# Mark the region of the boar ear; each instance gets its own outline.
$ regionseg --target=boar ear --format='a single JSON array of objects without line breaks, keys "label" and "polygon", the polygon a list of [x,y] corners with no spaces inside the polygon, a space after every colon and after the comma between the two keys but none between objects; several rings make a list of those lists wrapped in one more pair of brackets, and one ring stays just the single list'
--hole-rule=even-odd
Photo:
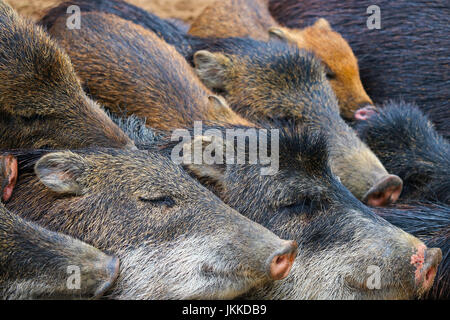
[{"label": "boar ear", "polygon": [[270,27],[268,31],[270,39],[274,39],[286,41],[290,41],[290,38],[289,38],[287,33],[282,28],[276,27]]},{"label": "boar ear", "polygon": [[213,107],[216,112],[216,113],[227,114],[229,113],[231,109],[226,101],[223,97],[216,95],[211,95],[207,98],[209,99],[209,104]]},{"label": "boar ear", "polygon": [[213,185],[219,188],[223,185],[224,178],[225,172],[225,165],[212,164],[208,165],[204,164],[199,165],[197,164],[191,164],[184,167],[191,172],[196,178],[207,183],[209,185]]},{"label": "boar ear", "polygon": [[231,61],[227,57],[222,54],[218,53],[212,53],[206,50],[202,50],[194,53],[194,61],[195,67],[197,74],[204,84],[211,89],[225,89],[226,74],[227,68],[231,65]]},{"label": "boar ear", "polygon": [[[183,145],[183,151],[184,167],[187,169],[200,180],[207,181],[208,184],[220,186],[223,181],[226,167],[224,157],[226,151],[222,137],[216,136],[197,136],[190,142]],[[199,152],[199,146],[201,146],[201,161],[197,162],[195,159],[194,152]],[[205,158],[205,155],[211,156],[209,158]]]},{"label": "boar ear", "polygon": [[12,195],[15,186],[17,181],[18,175],[18,168],[17,159],[9,154],[4,156],[0,156],[0,186],[2,187],[0,200],[8,201]]},{"label": "boar ear", "polygon": [[219,122],[223,121],[229,124],[248,126],[254,125],[247,120],[243,118],[231,108],[223,97],[215,95],[212,95],[208,97],[209,99],[209,103],[211,107],[211,119],[215,119]]},{"label": "boar ear", "polygon": [[329,22],[324,18],[319,18],[314,24],[313,26],[319,28],[330,30],[332,30],[332,28]]},{"label": "boar ear", "polygon": [[268,30],[270,39],[277,39],[294,44],[298,46],[303,47],[305,42],[302,30],[298,29],[290,29],[279,27],[273,27]]},{"label": "boar ear", "polygon": [[81,156],[68,151],[64,152],[51,153],[44,156],[35,164],[35,172],[40,181],[46,186],[55,192],[67,194],[78,195],[82,195],[83,188],[79,181],[79,179],[85,170],[86,165],[85,160]]}]

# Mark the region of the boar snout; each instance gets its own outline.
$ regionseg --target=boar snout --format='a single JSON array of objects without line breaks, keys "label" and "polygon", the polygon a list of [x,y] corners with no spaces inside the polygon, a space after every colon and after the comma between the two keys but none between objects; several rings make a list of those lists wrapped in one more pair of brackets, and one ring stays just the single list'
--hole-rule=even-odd
[{"label": "boar snout", "polygon": [[354,113],[354,119],[359,121],[363,121],[367,120],[377,113],[377,110],[375,106],[371,105],[364,105]]},{"label": "boar snout", "polygon": [[283,279],[288,276],[296,257],[297,253],[298,246],[296,241],[287,241],[286,239],[284,248],[278,252],[273,255],[269,260],[269,266],[268,266],[270,278],[274,280],[279,280]]},{"label": "boar snout", "polygon": [[442,260],[442,253],[441,249],[437,248],[432,248],[428,249],[424,244],[420,244],[417,248],[417,252],[411,256],[411,263],[416,267],[415,276],[415,282],[417,286],[417,292],[419,296],[420,296],[427,292],[432,287],[437,271],[438,266]]},{"label": "boar snout", "polygon": [[113,256],[109,256],[102,253],[98,260],[90,265],[87,266],[87,269],[85,274],[89,289],[94,299],[100,298],[106,291],[112,287],[116,280],[119,274],[120,267],[120,263],[119,259]]},{"label": "boar snout", "polygon": [[401,193],[403,185],[402,179],[395,175],[387,175],[375,184],[366,194],[363,198],[363,202],[364,202],[371,206],[384,206],[397,201]]}]

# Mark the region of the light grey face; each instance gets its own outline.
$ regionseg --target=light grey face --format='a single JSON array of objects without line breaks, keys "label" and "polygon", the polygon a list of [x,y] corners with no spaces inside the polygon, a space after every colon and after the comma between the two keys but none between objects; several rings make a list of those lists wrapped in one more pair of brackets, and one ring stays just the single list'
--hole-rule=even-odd
[{"label": "light grey face", "polygon": [[[300,245],[300,252],[289,278],[273,285],[275,291],[266,288],[251,296],[263,298],[277,297],[282,298],[324,298],[329,297],[352,298],[389,297],[393,298],[412,297],[418,292],[415,286],[414,271],[410,264],[410,260],[420,243],[417,239],[402,232],[380,219],[375,218],[374,213],[354,197],[341,183],[339,178],[333,174],[328,163],[327,146],[325,136],[306,131],[288,130],[280,142],[280,167],[277,174],[269,176],[261,176],[259,165],[233,165],[211,166],[205,165],[187,166],[193,175],[215,187],[218,194],[226,203],[248,217],[264,226],[283,238],[294,238]],[[393,270],[384,274],[384,286],[382,290],[365,290],[365,280],[370,276],[371,266],[378,266],[380,271]],[[140,140],[147,135],[143,130],[131,131],[140,133]],[[385,250],[379,257],[380,251]]]},{"label": "light grey face", "polygon": [[0,253],[0,298],[5,299],[89,299],[101,296],[114,282],[118,275],[119,269],[119,260],[102,252],[87,244],[65,235],[55,233],[28,222],[9,212],[0,203],[0,243],[2,243],[2,249]]},{"label": "light grey face", "polygon": [[[285,277],[291,268],[296,252],[296,243],[282,240],[266,229],[244,217],[226,205],[166,157],[156,152],[104,150],[98,151],[72,152],[68,151],[45,154],[34,166],[34,172],[27,173],[25,168],[15,192],[17,194],[7,206],[18,211],[22,216],[38,220],[41,224],[79,238],[102,250],[113,252],[121,259],[121,273],[116,287],[106,295],[117,298],[177,299],[182,298],[232,298],[247,291],[256,285]],[[21,206],[25,202],[30,203],[27,207]]]},{"label": "light grey face", "polygon": [[[246,295],[252,298],[277,299],[410,299],[421,295],[429,289],[436,273],[436,268],[441,259],[440,249],[427,248],[420,240],[390,224],[362,206],[340,205],[332,204],[326,209],[319,209],[302,212],[283,212],[276,214],[271,218],[263,217],[259,222],[282,237],[293,237],[299,244],[299,253],[290,275],[285,280],[259,288]],[[423,253],[427,262],[419,263],[411,263],[415,258]],[[351,203],[351,198],[347,200]]]},{"label": "light grey face", "polygon": [[[283,238],[293,238],[300,244],[300,252],[290,279],[273,285],[275,291],[262,289],[251,297],[260,298],[337,298],[341,299],[362,298],[412,298],[430,287],[420,275],[417,279],[415,273],[416,267],[410,264],[411,257],[419,251],[423,243],[379,218],[349,192],[332,172],[328,164],[326,153],[326,143],[318,136],[311,135],[308,139],[304,136],[291,137],[290,144],[286,138],[280,146],[280,169],[277,174],[270,176],[260,176],[259,165],[226,165],[223,170],[216,170],[214,175],[200,166],[192,169],[193,174],[203,179],[206,177],[220,186],[217,191],[226,203],[251,219],[259,223]],[[378,270],[382,277],[381,287],[376,290],[369,289],[367,282],[374,270]],[[431,265],[439,261],[438,254],[430,260],[430,266],[425,268],[434,274]]]}]

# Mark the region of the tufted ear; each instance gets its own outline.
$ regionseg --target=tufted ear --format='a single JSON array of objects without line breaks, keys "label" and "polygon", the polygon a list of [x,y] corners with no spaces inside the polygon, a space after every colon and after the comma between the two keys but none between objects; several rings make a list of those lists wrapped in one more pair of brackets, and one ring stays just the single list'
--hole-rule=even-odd
[{"label": "tufted ear", "polygon": [[233,112],[228,104],[224,98],[220,96],[215,95],[211,95],[207,98],[209,99],[209,104],[213,109],[215,114],[220,114],[225,116],[230,114],[230,112]]},{"label": "tufted ear", "polygon": [[294,44],[300,47],[304,47],[306,42],[303,34],[303,30],[301,29],[291,29],[280,27],[273,27],[268,30],[270,39],[275,39],[284,41],[289,43]]},{"label": "tufted ear", "polygon": [[221,185],[223,181],[226,168],[225,160],[226,148],[221,131],[217,129],[209,129],[204,131],[204,135],[189,137],[185,140],[184,139],[172,149],[171,159],[176,163],[182,164],[184,168],[191,172],[198,179],[212,185]]},{"label": "tufted ear", "polygon": [[192,173],[195,177],[201,181],[206,182],[207,185],[213,185],[219,188],[224,185],[223,184],[225,176],[225,165],[216,165],[218,164],[206,165],[204,164],[202,165],[191,164],[186,166],[186,169]]},{"label": "tufted ear", "polygon": [[0,200],[4,201],[8,201],[12,195],[13,190],[17,181],[18,175],[18,168],[17,159],[10,155],[0,156],[0,185],[1,187]]},{"label": "tufted ear", "polygon": [[81,156],[68,151],[63,152],[57,152],[48,154],[39,159],[35,166],[35,172],[40,181],[46,186],[52,190],[59,193],[77,195],[83,194],[83,186],[79,179],[85,171],[87,166],[86,160]]},{"label": "tufted ear", "polygon": [[287,32],[282,28],[278,27],[270,27],[268,31],[270,39],[276,39],[286,41],[291,41],[289,36]]},{"label": "tufted ear", "polygon": [[332,28],[329,22],[324,18],[319,18],[313,25],[313,27],[321,28],[323,29],[332,30]]},{"label": "tufted ear", "polygon": [[231,60],[224,55],[219,53],[212,53],[206,50],[202,50],[194,53],[194,59],[195,69],[199,77],[206,86],[211,89],[225,89],[226,72],[231,65],[232,65]]}]

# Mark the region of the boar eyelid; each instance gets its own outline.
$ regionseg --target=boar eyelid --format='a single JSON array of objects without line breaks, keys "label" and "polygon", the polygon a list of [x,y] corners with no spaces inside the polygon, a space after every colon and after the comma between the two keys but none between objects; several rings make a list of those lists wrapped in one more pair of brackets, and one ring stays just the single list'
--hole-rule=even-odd
[{"label": "boar eyelid", "polygon": [[332,71],[330,67],[324,63],[323,64],[325,69],[325,73],[328,80],[337,78],[336,77],[336,73]]},{"label": "boar eyelid", "polygon": [[301,211],[306,208],[310,208],[314,202],[313,200],[309,198],[306,198],[298,202],[293,203],[289,205],[284,206],[285,209],[293,210],[294,209],[301,209]]},{"label": "boar eyelid", "polygon": [[302,199],[297,202],[293,203],[292,204],[283,206],[283,208],[292,212],[295,211],[295,213],[301,213],[310,214],[317,210],[324,210],[327,208],[327,204],[322,202],[320,198],[312,197],[308,197]]},{"label": "boar eyelid", "polygon": [[336,74],[330,70],[328,70],[330,69],[326,70],[326,75],[327,79],[334,79],[336,78]]},{"label": "boar eyelid", "polygon": [[139,197],[139,201],[147,203],[151,203],[151,204],[160,206],[165,205],[168,207],[173,207],[175,204],[175,202],[171,197],[167,196],[160,196],[162,197],[151,198]]}]

